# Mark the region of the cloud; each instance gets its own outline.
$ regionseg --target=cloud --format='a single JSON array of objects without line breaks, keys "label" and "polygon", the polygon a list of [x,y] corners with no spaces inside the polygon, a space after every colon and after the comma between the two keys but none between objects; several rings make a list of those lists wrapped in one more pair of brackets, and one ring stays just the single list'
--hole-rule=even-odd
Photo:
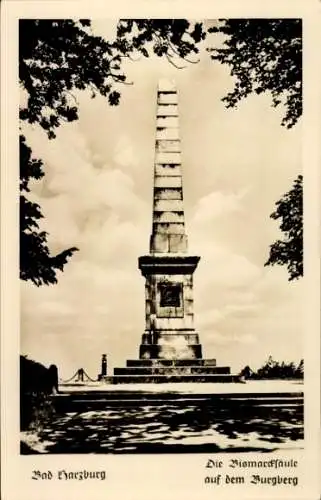
[{"label": "cloud", "polygon": [[118,140],[115,148],[114,159],[116,163],[124,167],[135,166],[138,162],[137,154],[134,150],[133,145],[129,138],[123,134]]},{"label": "cloud", "polygon": [[[57,286],[37,289],[26,283],[22,285],[23,302],[22,307],[22,321],[24,333],[22,341],[22,351],[30,353],[33,357],[41,359],[48,364],[56,362],[62,372],[63,377],[70,376],[72,370],[85,365],[91,375],[97,375],[101,353],[113,354],[113,358],[121,362],[128,348],[137,356],[137,347],[144,329],[144,305],[142,299],[144,295],[144,283],[136,266],[132,266],[131,270],[102,266],[89,261],[74,260],[62,275]],[[136,324],[141,324],[141,329],[132,327]],[[34,304],[38,304],[36,312]]]},{"label": "cloud", "polygon": [[[98,373],[101,353],[107,353],[109,366],[124,366],[126,358],[138,358],[138,348],[145,325],[144,296],[144,280],[137,266],[137,257],[147,251],[151,227],[152,176],[153,172],[156,84],[162,72],[178,79],[184,171],[184,200],[190,253],[202,256],[194,276],[195,328],[200,334],[204,357],[217,357],[218,364],[237,366],[263,361],[272,353],[293,357],[300,352],[301,327],[300,322],[301,284],[288,283],[285,269],[263,267],[271,237],[269,216],[276,200],[286,189],[300,166],[300,130],[284,131],[267,101],[257,96],[244,102],[237,111],[226,110],[220,99],[230,82],[228,72],[210,61],[188,67],[182,73],[155,56],[130,65],[134,85],[123,87],[121,104],[113,109],[102,96],[92,100],[84,94],[79,95],[79,121],[61,126],[55,140],[49,142],[44,133],[35,131],[26,135],[35,155],[45,161],[46,176],[43,182],[34,183],[33,192],[45,215],[44,226],[49,233],[50,245],[56,250],[76,245],[81,249],[70,261],[56,286],[36,288],[27,283],[22,283],[22,349],[37,360],[48,363],[56,362],[67,377],[83,365],[91,376]],[[213,136],[218,138],[213,153]]]},{"label": "cloud", "polygon": [[259,339],[255,335],[247,333],[242,335],[235,333],[231,335],[226,335],[221,333],[215,332],[211,332],[210,336],[204,334],[204,340],[208,342],[208,344],[225,346],[228,345],[238,345],[242,344],[247,345],[251,345],[257,343]]},{"label": "cloud", "polygon": [[[137,267],[137,259],[148,243],[149,220],[151,215],[146,207],[146,203],[135,191],[135,181],[127,169],[123,170],[121,163],[128,164],[130,157],[127,149],[127,161],[123,156],[104,163],[98,170],[94,163],[101,160],[97,152],[89,147],[79,128],[75,128],[53,142],[43,141],[41,135],[36,133],[31,140],[33,148],[43,158],[48,171],[43,182],[39,184],[31,196],[41,207],[45,217],[42,221],[42,228],[48,231],[50,246],[54,252],[75,245],[79,249],[59,276],[59,282],[57,286],[36,288],[27,283],[22,284],[22,322],[23,328],[22,349],[33,357],[49,364],[54,362],[63,367],[65,375],[70,375],[69,371],[86,364],[87,351],[91,352],[88,371],[95,375],[101,353],[112,351],[116,359],[124,359],[124,350],[131,346],[136,352],[144,326],[144,282]],[[139,325],[133,332],[133,324]],[[126,345],[121,338],[127,339]]]},{"label": "cloud", "polygon": [[253,263],[245,256],[241,255],[224,245],[220,245],[214,241],[206,241],[206,235],[204,235],[202,240],[198,240],[194,247],[197,254],[201,256],[200,264],[197,271],[197,275],[203,289],[203,293],[208,292],[208,288],[220,290],[221,291],[227,289],[232,291],[241,288],[245,288],[251,286],[261,275],[263,271],[260,267]]},{"label": "cloud", "polygon": [[83,256],[105,262],[111,256],[127,253],[122,250],[128,248],[128,237],[133,243],[142,241],[141,229],[147,222],[146,202],[135,192],[135,181],[128,171],[123,171],[121,164],[114,161],[106,162],[97,169],[95,163],[102,158],[89,147],[79,127],[74,126],[54,141],[43,140],[43,135],[37,132],[31,135],[31,143],[36,155],[40,150],[47,172],[44,180],[37,185],[30,197],[41,206],[44,217],[40,226],[49,233],[48,241],[54,252],[70,246],[78,246]]},{"label": "cloud", "polygon": [[227,215],[231,213],[240,212],[242,209],[242,201],[249,190],[243,190],[236,192],[229,192],[214,191],[200,199],[196,206],[192,224],[204,224],[213,222],[213,220],[219,217]]}]

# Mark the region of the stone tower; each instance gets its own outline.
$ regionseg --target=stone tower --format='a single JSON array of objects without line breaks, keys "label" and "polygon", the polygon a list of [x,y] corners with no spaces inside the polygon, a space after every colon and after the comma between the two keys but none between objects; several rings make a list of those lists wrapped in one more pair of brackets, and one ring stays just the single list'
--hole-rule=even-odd
[{"label": "stone tower", "polygon": [[217,367],[215,359],[203,359],[201,346],[198,333],[194,330],[193,274],[201,257],[189,255],[184,213],[181,156],[178,122],[178,97],[174,83],[165,81],[159,83],[157,95],[156,141],[154,171],[152,226],[149,254],[139,257],[139,267],[145,279],[145,328],[139,349],[139,359],[128,359],[124,368],[114,368],[114,376],[105,378],[112,383],[207,382],[230,382],[238,380],[237,376],[231,375],[229,367]]},{"label": "stone tower", "polygon": [[146,279],[145,296],[146,323],[140,350],[140,359],[157,358],[186,358],[190,359],[203,357],[198,335],[194,329],[193,296],[193,274],[200,258],[188,255],[188,244],[185,226],[181,161],[181,151],[178,121],[178,96],[174,84],[168,81],[159,82],[157,97],[156,139],[154,171],[152,231],[150,242],[150,254],[139,258],[139,268]]}]

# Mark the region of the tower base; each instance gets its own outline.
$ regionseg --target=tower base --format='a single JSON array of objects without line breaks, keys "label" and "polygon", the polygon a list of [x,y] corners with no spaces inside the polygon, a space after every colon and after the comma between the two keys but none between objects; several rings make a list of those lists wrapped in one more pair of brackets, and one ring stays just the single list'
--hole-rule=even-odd
[{"label": "tower base", "polygon": [[149,359],[127,360],[126,367],[114,369],[114,375],[108,378],[111,383],[115,384],[138,383],[216,383],[236,382],[240,381],[240,376],[231,374],[230,367],[217,366],[215,359],[194,359]]}]

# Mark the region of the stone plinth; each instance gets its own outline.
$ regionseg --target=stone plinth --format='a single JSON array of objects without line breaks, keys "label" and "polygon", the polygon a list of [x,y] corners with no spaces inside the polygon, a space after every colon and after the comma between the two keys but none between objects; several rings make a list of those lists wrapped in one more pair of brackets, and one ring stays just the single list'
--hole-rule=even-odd
[{"label": "stone plinth", "polygon": [[201,366],[197,366],[192,365],[188,366],[176,366],[168,367],[164,366],[142,367],[134,367],[114,368],[114,375],[175,375],[210,374],[214,375],[219,374],[230,374],[230,367],[221,367]]},{"label": "stone plinth", "polygon": [[193,298],[193,274],[199,261],[199,257],[182,254],[159,254],[139,257],[139,268],[146,280],[145,285],[145,297],[146,325],[139,350],[139,357],[143,359],[154,358],[159,359],[202,358],[202,347],[199,341],[199,336],[194,327]]},{"label": "stone plinth", "polygon": [[134,360],[127,360],[126,365],[128,367],[149,367],[154,366],[163,367],[161,366],[168,367],[195,366],[207,366],[216,367],[216,359],[136,359]]},{"label": "stone plinth", "polygon": [[145,383],[226,383],[239,382],[239,377],[236,375],[227,374],[227,375],[198,374],[188,375],[173,374],[159,375],[114,375],[112,378],[112,384]]},{"label": "stone plinth", "polygon": [[149,359],[127,360],[127,366],[122,368],[115,368],[112,383],[116,384],[125,383],[147,383],[200,382],[204,383],[227,382],[238,382],[240,378],[230,373],[230,367],[221,366],[216,366],[216,359],[189,358],[191,359]]}]

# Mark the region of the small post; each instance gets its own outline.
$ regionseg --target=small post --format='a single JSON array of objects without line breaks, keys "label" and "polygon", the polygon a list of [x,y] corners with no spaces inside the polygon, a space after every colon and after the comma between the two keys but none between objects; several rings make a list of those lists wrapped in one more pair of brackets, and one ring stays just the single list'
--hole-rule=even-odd
[{"label": "small post", "polygon": [[102,355],[101,370],[101,377],[103,377],[107,376],[107,355],[105,354]]},{"label": "small post", "polygon": [[50,391],[54,394],[55,394],[59,392],[58,387],[58,383],[59,379],[58,374],[58,370],[57,366],[52,364],[52,365],[49,366],[48,373],[50,382],[49,383],[50,387]]},{"label": "small post", "polygon": [[76,381],[80,382],[84,382],[84,370],[83,368],[79,368],[77,372],[77,376]]}]

